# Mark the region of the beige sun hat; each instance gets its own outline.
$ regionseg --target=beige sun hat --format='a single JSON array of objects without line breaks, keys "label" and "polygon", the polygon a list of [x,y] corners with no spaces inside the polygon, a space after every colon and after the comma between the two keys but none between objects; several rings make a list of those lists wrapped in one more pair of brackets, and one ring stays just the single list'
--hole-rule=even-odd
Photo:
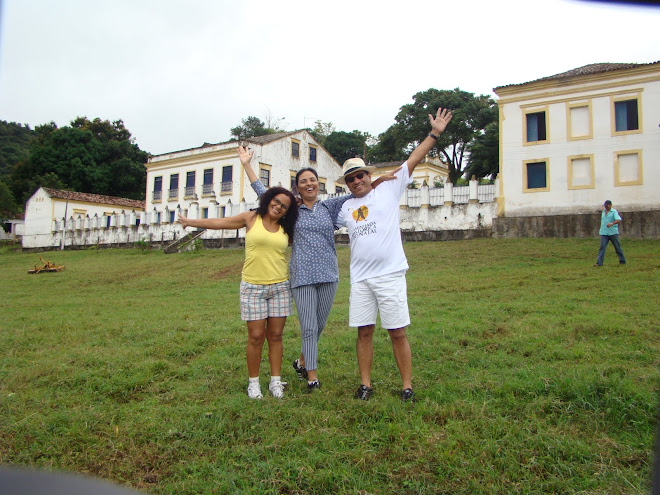
[{"label": "beige sun hat", "polygon": [[342,175],[337,179],[337,183],[342,184],[346,184],[345,180],[346,176],[362,170],[366,171],[370,173],[377,169],[376,167],[370,166],[365,165],[364,161],[360,158],[351,158],[345,161],[342,168]]}]

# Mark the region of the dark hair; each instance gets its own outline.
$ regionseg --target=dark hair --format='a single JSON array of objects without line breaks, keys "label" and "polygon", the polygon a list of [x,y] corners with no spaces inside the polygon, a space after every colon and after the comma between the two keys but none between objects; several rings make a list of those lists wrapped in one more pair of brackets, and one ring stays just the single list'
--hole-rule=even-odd
[{"label": "dark hair", "polygon": [[256,211],[257,214],[263,218],[266,214],[268,210],[268,206],[275,196],[282,194],[286,195],[290,200],[290,205],[284,216],[277,222],[282,226],[290,241],[292,241],[294,233],[294,227],[298,217],[298,205],[293,193],[282,187],[272,187],[265,192],[260,198],[259,205]]},{"label": "dark hair", "polygon": [[305,172],[308,171],[312,172],[318,180],[318,175],[317,171],[313,168],[309,167],[305,168],[304,168],[298,171],[296,175],[295,180],[296,185],[298,184],[300,175]]}]

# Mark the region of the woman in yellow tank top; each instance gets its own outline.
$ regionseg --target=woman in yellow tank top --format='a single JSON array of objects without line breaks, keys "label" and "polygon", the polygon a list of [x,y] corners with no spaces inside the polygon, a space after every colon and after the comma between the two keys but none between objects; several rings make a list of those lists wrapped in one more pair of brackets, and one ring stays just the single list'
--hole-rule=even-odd
[{"label": "woman in yellow tank top", "polygon": [[282,398],[286,383],[280,380],[283,351],[282,336],[287,317],[292,313],[292,300],[289,282],[289,273],[286,248],[292,242],[294,228],[298,214],[297,203],[292,193],[281,187],[272,187],[261,196],[257,211],[248,211],[232,217],[209,219],[189,219],[179,214],[179,221],[184,229],[190,227],[213,229],[234,229],[246,228],[246,256],[243,268],[240,294],[241,318],[246,321],[248,330],[247,361],[249,380],[247,392],[250,398],[261,399],[262,395],[259,383],[259,370],[264,340],[268,341],[271,378],[269,390],[275,398]]}]

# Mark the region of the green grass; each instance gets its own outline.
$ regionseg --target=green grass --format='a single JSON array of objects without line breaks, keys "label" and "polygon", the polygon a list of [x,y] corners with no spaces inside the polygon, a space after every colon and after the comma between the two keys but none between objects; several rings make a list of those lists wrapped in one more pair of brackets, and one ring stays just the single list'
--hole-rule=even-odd
[{"label": "green grass", "polygon": [[[405,244],[409,262],[408,285],[412,322],[408,332],[413,352],[413,380],[419,399],[413,406],[397,399],[400,380],[385,330],[377,329],[373,370],[374,398],[365,404],[351,399],[359,380],[355,355],[355,329],[348,329],[348,247],[338,247],[342,281],[320,348],[319,375],[324,385],[319,394],[305,395],[289,364],[299,353],[300,331],[295,316],[286,325],[284,379],[292,384],[285,400],[250,401],[246,395],[245,324],[241,322],[237,296],[244,251],[235,249],[166,256],[156,251],[143,254],[140,250],[72,251],[42,253],[43,258],[67,266],[64,272],[27,275],[41,255],[0,249],[3,290],[0,306],[0,463],[88,473],[155,494],[223,493],[446,494],[532,493],[647,494],[652,460],[660,358],[659,316],[660,274],[660,241],[623,239],[628,266],[619,266],[610,247],[603,268],[593,268],[598,239],[486,239],[472,241]],[[261,387],[266,388],[268,365],[264,352]]]}]

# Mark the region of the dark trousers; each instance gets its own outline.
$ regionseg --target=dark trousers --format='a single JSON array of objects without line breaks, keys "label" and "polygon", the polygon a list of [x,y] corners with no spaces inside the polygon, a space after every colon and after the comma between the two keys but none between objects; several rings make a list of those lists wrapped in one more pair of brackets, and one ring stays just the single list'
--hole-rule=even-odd
[{"label": "dark trousers", "polygon": [[613,235],[600,235],[600,246],[598,255],[597,260],[597,264],[602,267],[605,255],[606,248],[609,242],[611,242],[619,259],[619,263],[624,264],[626,263],[626,259],[622,250],[619,242],[619,238],[618,234]]}]

